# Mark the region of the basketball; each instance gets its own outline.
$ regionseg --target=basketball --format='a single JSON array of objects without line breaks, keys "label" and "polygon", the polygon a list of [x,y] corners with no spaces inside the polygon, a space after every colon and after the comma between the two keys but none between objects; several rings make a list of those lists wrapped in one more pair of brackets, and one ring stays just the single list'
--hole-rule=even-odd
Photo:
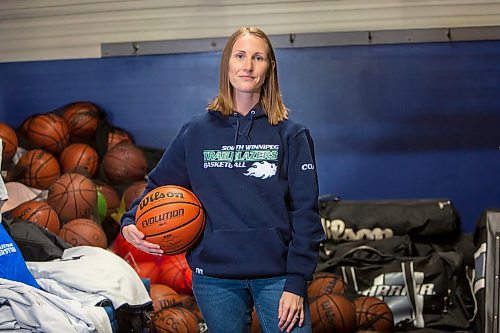
[{"label": "basketball", "polygon": [[16,134],[14,130],[8,125],[6,123],[0,122],[0,137],[2,140],[2,158],[6,161],[10,161],[15,154],[17,150],[18,144],[18,139]]},{"label": "basketball", "polygon": [[60,153],[69,141],[69,130],[65,120],[56,114],[50,113],[33,116],[27,125],[27,129],[26,136],[30,142],[38,148],[44,149],[54,154]]},{"label": "basketball", "polygon": [[171,255],[185,252],[192,248],[196,244],[203,232],[205,223],[205,215],[201,204],[195,194],[188,190],[182,187],[173,185],[166,185],[154,189],[143,197],[138,206],[135,217],[137,227],[145,236],[145,240],[154,243],[159,244],[165,255]]},{"label": "basketball", "polygon": [[192,272],[188,265],[187,261],[184,254],[176,254],[178,255],[162,256],[159,262],[159,273],[158,282],[166,285],[171,287],[179,293],[188,294],[192,294]]},{"label": "basketball", "polygon": [[310,307],[312,326],[312,331],[316,333],[328,333],[332,332],[341,333],[351,333],[355,331],[356,327],[356,316],[353,302],[352,302],[342,294],[326,294],[319,297],[315,300],[311,302]]},{"label": "basketball", "polygon": [[126,188],[123,193],[123,198],[125,205],[125,209],[128,211],[130,208],[133,201],[142,194],[147,185],[147,181],[143,180],[141,181],[137,181],[133,183]]},{"label": "basketball", "polygon": [[108,179],[113,182],[123,182],[143,180],[147,172],[148,164],[145,156],[138,146],[130,143],[121,143],[106,151],[103,157],[102,164],[103,172]]},{"label": "basketball", "polygon": [[372,330],[379,332],[392,332],[394,329],[393,314],[388,305],[378,298],[369,296],[360,296],[354,300],[354,304],[355,308],[357,325],[359,329]]},{"label": "basketball", "polygon": [[197,317],[190,311],[183,307],[179,306],[175,306],[162,309],[152,314],[151,319],[154,332],[159,333],[195,333],[199,332],[199,329]]},{"label": "basketball", "polygon": [[141,278],[144,278],[149,279],[151,284],[156,284],[158,279],[159,271],[156,261],[146,261],[144,262],[138,262],[131,266],[133,267],[133,268]]},{"label": "basketball", "polygon": [[41,149],[34,149],[28,151],[21,157],[16,166],[16,168],[19,172],[18,179],[21,182],[28,186],[39,189],[44,190],[48,188],[60,175],[60,167],[56,158],[50,153]]},{"label": "basketball", "polygon": [[50,231],[55,234],[58,234],[60,227],[60,221],[58,216],[55,210],[47,203],[43,201],[35,201],[31,200],[21,204],[14,209],[11,213],[12,217],[21,219],[33,222]]},{"label": "basketball", "polygon": [[96,180],[96,187],[97,191],[101,192],[103,196],[104,196],[106,200],[107,210],[107,214],[108,218],[112,213],[114,213],[119,206],[120,204],[120,198],[116,190],[111,186],[102,181],[98,180]]},{"label": "basketball", "polygon": [[154,311],[158,311],[164,308],[170,307],[172,306],[181,304],[182,296],[178,294],[175,290],[165,285],[161,284],[151,284],[150,289],[150,295],[153,302],[153,307]]},{"label": "basketball", "polygon": [[313,280],[309,284],[307,289],[309,298],[313,299],[320,296],[325,294],[338,293],[345,293],[346,287],[344,282],[341,277],[332,273],[328,273],[330,274],[325,274],[314,276]]},{"label": "basketball", "polygon": [[63,223],[78,218],[88,218],[97,213],[97,192],[96,187],[92,181],[85,176],[75,173],[67,173],[62,175],[51,184],[47,196],[47,202],[55,209]]},{"label": "basketball", "polygon": [[116,127],[111,129],[108,133],[107,140],[107,150],[109,150],[119,143],[134,143],[132,137],[124,130]]},{"label": "basketball", "polygon": [[98,168],[99,157],[95,149],[89,145],[82,143],[75,143],[69,145],[63,149],[59,157],[59,162],[62,168],[63,173],[72,173],[70,172],[80,173],[88,177],[88,178],[92,178],[96,173]]},{"label": "basketball", "polygon": [[78,139],[83,139],[92,137],[96,133],[99,117],[99,111],[95,104],[88,102],[74,102],[64,107],[62,117],[67,123],[71,137]]},{"label": "basketball", "polygon": [[26,135],[29,130],[29,126],[32,120],[36,115],[31,115],[24,119],[18,130],[22,135],[26,136]]},{"label": "basketball", "polygon": [[91,219],[83,218],[78,218],[69,221],[63,225],[58,233],[60,237],[73,246],[93,246],[107,249],[107,241],[105,233],[99,225]]}]

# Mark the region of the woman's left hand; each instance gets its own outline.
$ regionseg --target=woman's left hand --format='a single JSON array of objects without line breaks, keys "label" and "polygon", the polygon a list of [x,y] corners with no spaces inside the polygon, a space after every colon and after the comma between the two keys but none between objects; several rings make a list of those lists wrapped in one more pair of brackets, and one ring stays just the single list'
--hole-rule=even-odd
[{"label": "woman's left hand", "polygon": [[302,326],[304,321],[304,300],[302,296],[297,295],[290,292],[284,291],[281,297],[279,304],[278,318],[279,320],[279,329],[282,331],[290,332],[295,325]]}]

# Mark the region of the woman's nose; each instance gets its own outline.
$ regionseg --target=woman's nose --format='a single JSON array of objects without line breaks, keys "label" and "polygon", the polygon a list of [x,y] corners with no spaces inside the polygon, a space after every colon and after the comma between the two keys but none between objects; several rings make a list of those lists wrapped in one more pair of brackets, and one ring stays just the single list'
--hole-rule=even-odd
[{"label": "woman's nose", "polygon": [[252,70],[253,68],[253,62],[251,58],[246,58],[243,65],[245,70]]}]

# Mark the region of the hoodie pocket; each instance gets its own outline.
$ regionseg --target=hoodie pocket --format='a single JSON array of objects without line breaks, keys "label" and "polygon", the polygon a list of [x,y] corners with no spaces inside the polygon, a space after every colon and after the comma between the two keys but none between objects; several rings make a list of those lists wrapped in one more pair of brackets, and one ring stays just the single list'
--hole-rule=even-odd
[{"label": "hoodie pocket", "polygon": [[286,235],[273,228],[261,228],[259,229],[233,230],[214,230],[205,241],[198,254],[198,259],[201,264],[207,268],[210,267],[215,270],[211,274],[240,277],[251,276],[264,276],[282,274],[286,273],[286,261],[288,249],[286,239]]}]

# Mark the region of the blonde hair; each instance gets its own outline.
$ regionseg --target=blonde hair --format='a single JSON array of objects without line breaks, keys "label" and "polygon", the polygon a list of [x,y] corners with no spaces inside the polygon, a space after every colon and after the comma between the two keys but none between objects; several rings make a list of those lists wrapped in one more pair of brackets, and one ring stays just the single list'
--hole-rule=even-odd
[{"label": "blonde hair", "polygon": [[230,36],[223,50],[220,66],[219,94],[208,104],[207,109],[218,111],[227,116],[231,115],[234,111],[234,89],[229,80],[228,74],[229,70],[229,62],[234,44],[239,37],[245,34],[251,35],[261,39],[266,43],[268,49],[268,53],[267,57],[270,61],[268,70],[266,74],[266,79],[261,88],[260,103],[268,118],[270,124],[275,125],[288,118],[288,111],[282,100],[278,82],[277,67],[275,54],[268,36],[261,30],[255,27],[244,27],[239,29]]}]

